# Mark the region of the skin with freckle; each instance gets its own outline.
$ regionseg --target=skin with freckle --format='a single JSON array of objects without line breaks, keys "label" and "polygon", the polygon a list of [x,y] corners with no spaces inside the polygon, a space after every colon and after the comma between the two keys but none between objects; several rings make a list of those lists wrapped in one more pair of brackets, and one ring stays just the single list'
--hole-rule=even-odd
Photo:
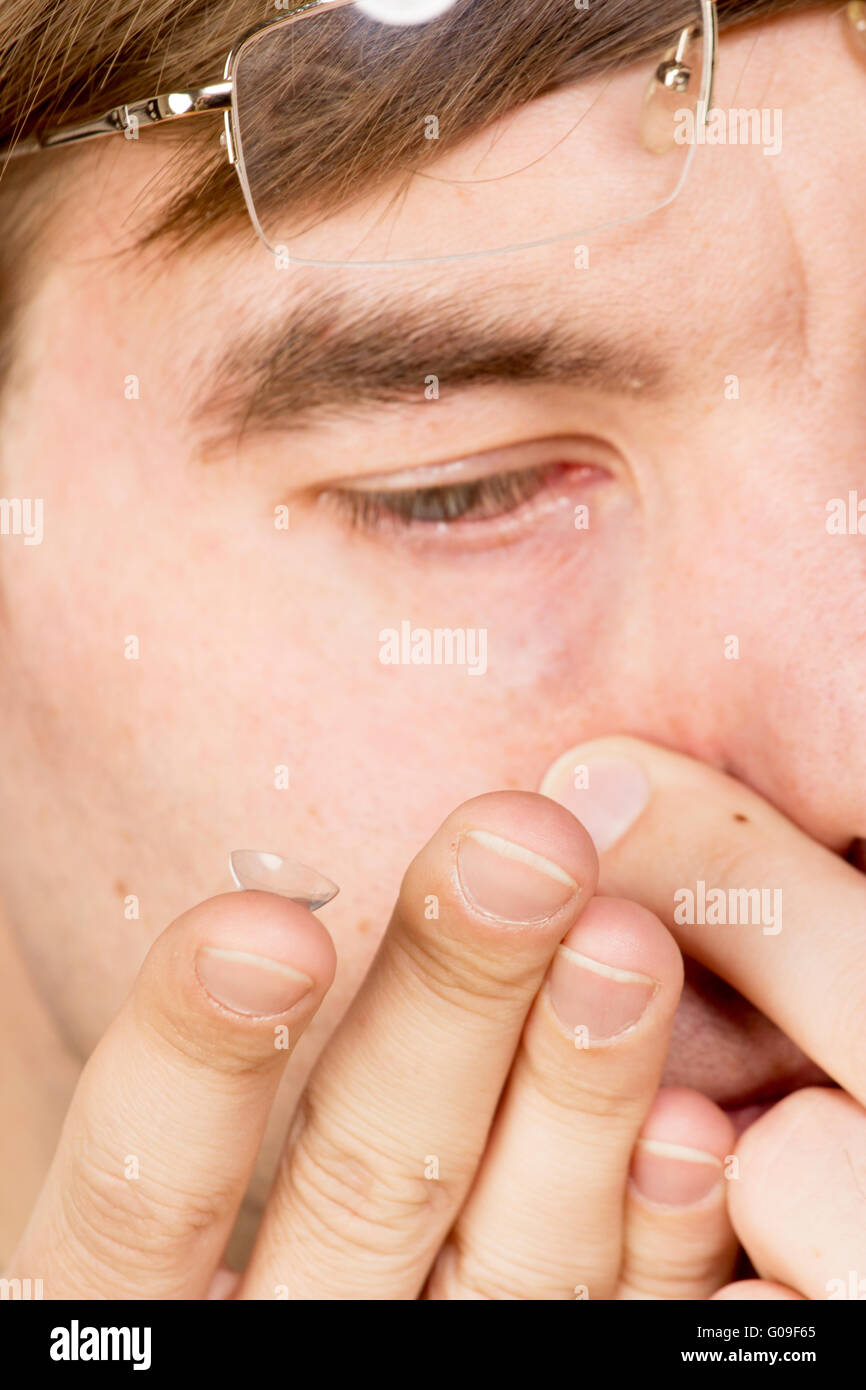
[{"label": "skin with freckle", "polygon": [[[407,863],[455,805],[491,789],[533,786],[563,748],[608,732],[627,732],[731,770],[816,839],[838,851],[866,832],[862,714],[866,683],[863,538],[827,534],[826,503],[864,486],[866,313],[864,72],[826,14],[806,15],[748,37],[729,36],[718,104],[765,105],[785,109],[784,153],[772,159],[758,147],[699,149],[686,194],[662,215],[591,240],[589,269],[576,269],[570,244],[512,258],[368,274],[301,269],[280,276],[247,234],[186,258],[112,257],[117,233],[171,159],[160,139],[82,153],[76,206],[63,205],[20,329],[21,351],[4,405],[0,458],[3,495],[44,497],[46,540],[42,547],[0,546],[4,654],[0,674],[0,878],[4,919],[76,1071],[120,1006],[150,941],[190,904],[229,888],[228,851],[247,845],[314,864],[342,887],[323,917],[338,946],[338,979],[287,1073],[251,1189],[261,1202],[290,1109],[369,965]],[[564,381],[458,389],[444,379],[437,399],[389,405],[365,406],[211,451],[206,427],[193,419],[194,387],[218,375],[233,332],[286,319],[320,276],[368,309],[477,303],[521,326],[601,322],[609,339],[635,335],[665,367],[667,385],[608,392]],[[326,495],[336,482],[429,468],[555,438],[564,467],[518,518],[467,534],[353,528]],[[676,1024],[666,1080],[717,1097],[797,1062],[793,1045],[704,971],[692,970]],[[487,629],[488,673],[476,680],[459,668],[382,665],[379,634],[408,620],[418,627]],[[288,530],[273,524],[281,505],[290,508]],[[129,374],[141,385],[137,400],[124,394]],[[128,637],[139,638],[138,658],[125,659]]]}]

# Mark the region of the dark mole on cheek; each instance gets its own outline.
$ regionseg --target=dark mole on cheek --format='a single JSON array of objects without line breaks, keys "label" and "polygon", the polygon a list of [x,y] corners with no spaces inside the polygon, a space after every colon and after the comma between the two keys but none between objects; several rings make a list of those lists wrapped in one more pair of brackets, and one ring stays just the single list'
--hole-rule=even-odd
[{"label": "dark mole on cheek", "polygon": [[734,813],[733,819],[737,822],[748,823],[748,817],[741,813]]},{"label": "dark mole on cheek", "polygon": [[129,894],[129,890],[126,884],[121,880],[117,880],[114,884],[114,891],[121,899],[125,899]]}]

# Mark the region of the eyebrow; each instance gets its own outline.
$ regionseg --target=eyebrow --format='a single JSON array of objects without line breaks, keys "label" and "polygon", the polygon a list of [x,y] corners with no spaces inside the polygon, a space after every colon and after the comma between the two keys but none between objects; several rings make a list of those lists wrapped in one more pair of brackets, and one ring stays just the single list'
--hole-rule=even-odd
[{"label": "eyebrow", "polygon": [[499,384],[562,384],[626,395],[659,394],[670,378],[659,356],[647,350],[632,327],[623,333],[583,328],[575,322],[573,307],[559,317],[532,303],[529,288],[525,307],[516,288],[506,300],[499,289],[495,297],[468,287],[464,302],[416,293],[414,298],[383,296],[374,304],[348,292],[304,293],[292,308],[290,319],[250,330],[233,343],[229,352],[206,377],[207,387],[193,403],[193,421],[208,428],[212,447],[236,442],[240,436],[305,428],[384,405],[426,404],[432,377],[441,395]]}]

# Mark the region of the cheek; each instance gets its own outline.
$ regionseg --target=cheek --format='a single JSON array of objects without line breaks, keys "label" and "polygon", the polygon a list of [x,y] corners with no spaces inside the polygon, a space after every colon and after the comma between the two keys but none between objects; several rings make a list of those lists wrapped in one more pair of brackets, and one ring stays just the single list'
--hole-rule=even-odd
[{"label": "cheek", "polygon": [[[627,533],[629,517],[600,510],[589,533],[565,524],[532,544],[457,562],[411,561],[339,531],[333,519],[293,517],[289,532],[276,530],[271,497],[187,463],[178,440],[163,441],[158,467],[147,471],[129,444],[122,470],[101,462],[103,438],[89,455],[58,460],[46,488],[46,542],[6,572],[8,679],[2,685],[10,738],[24,737],[31,750],[20,776],[20,796],[47,824],[55,852],[69,862],[69,874],[102,875],[106,902],[118,882],[147,899],[147,930],[154,932],[192,900],[226,888],[226,857],[233,847],[270,848],[313,863],[345,886],[335,920],[383,922],[407,862],[455,804],[492,787],[532,786],[581,718],[563,723],[563,707],[582,709],[609,662],[611,601],[625,580],[610,537]],[[486,670],[475,677],[464,667],[383,665],[381,633],[408,623],[416,628],[484,631]]]},{"label": "cheek", "polygon": [[[859,485],[866,429],[846,376],[834,378],[819,400],[801,379],[762,394],[760,409],[739,405],[703,444],[697,439],[696,457],[720,466],[707,466],[700,490],[684,491],[674,512],[647,518],[657,542],[644,630],[654,635],[659,682],[653,709],[656,724],[644,733],[723,769],[752,786],[814,837],[838,850],[866,829],[866,755],[859,732],[866,695],[866,621],[863,604],[866,558],[861,537],[830,535],[827,530],[827,501]],[[831,446],[823,420],[830,397],[835,422]]]}]

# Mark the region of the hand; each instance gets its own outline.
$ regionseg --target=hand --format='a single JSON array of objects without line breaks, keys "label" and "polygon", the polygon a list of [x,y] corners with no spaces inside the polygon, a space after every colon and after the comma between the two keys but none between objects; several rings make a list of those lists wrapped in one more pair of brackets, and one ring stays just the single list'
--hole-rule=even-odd
[{"label": "hand", "polygon": [[[743,785],[694,761],[630,739],[606,739],[574,749],[555,765],[542,787],[593,825],[603,846],[599,886],[642,902],[669,926],[682,948],[748,998],[833,1079],[841,1089],[809,1087],[792,1092],[747,1129],[737,1148],[740,1175],[729,1184],[729,1203],[735,1229],[761,1279],[722,1289],[719,1298],[866,1297],[866,1252],[864,1216],[866,1191],[866,877],[845,860],[815,842]],[[698,881],[724,894],[715,901],[748,909],[749,921],[726,925],[684,921],[688,906],[685,888],[697,893]],[[589,789],[574,789],[573,768],[588,767]],[[745,889],[752,898],[731,895]]]},{"label": "hand", "polygon": [[214,898],[182,916],[154,942],[127,1003],[84,1068],[48,1179],[7,1277],[42,1277],[46,1298],[392,1299],[706,1297],[730,1276],[734,1244],[725,1210],[721,1163],[733,1140],[729,1121],[711,1102],[687,1090],[656,1094],[682,980],[682,960],[672,938],[656,917],[632,903],[594,898],[598,862],[590,839],[570,814],[543,797],[513,791],[477,798],[453,813],[407,871],[389,928],[371,970],[308,1082],[247,1267],[239,1281],[219,1268],[287,1056],[328,990],[336,966],[333,945],[320,921],[295,904],[257,891]]}]

